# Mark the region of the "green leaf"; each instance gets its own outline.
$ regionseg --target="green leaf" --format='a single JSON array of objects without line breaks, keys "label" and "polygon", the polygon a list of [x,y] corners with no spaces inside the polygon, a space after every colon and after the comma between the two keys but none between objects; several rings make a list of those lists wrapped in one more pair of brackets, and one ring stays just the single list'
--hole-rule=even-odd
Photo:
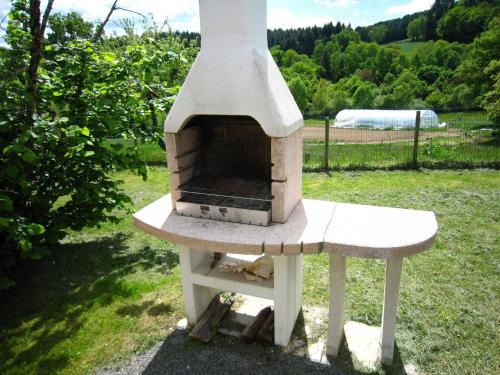
[{"label": "green leaf", "polygon": [[32,243],[29,239],[23,238],[25,239],[21,239],[18,244],[19,244],[20,248],[25,252],[30,251],[32,248]]},{"label": "green leaf", "polygon": [[41,225],[37,224],[32,224],[27,227],[27,232],[32,236],[37,236],[42,234],[45,232],[45,228]]},{"label": "green leaf", "polygon": [[6,155],[10,155],[12,153],[20,154],[26,149],[23,145],[17,144],[13,144],[8,146],[3,149],[3,153]]},{"label": "green leaf", "polygon": [[45,47],[45,51],[51,51],[53,48],[53,46],[51,45],[46,45]]},{"label": "green leaf", "polygon": [[89,137],[90,135],[90,131],[87,127],[83,127],[85,128],[82,128],[81,133],[82,134],[85,136]]},{"label": "green leaf", "polygon": [[29,150],[28,150],[22,154],[22,159],[27,162],[31,164],[33,164],[38,158],[38,157],[33,151]]},{"label": "green leaf", "polygon": [[94,155],[96,153],[93,151],[86,151],[84,155],[85,157],[89,157]]},{"label": "green leaf", "polygon": [[62,96],[63,94],[62,92],[58,91],[54,91],[53,94],[53,96],[58,97]]},{"label": "green leaf", "polygon": [[4,217],[0,217],[0,228],[1,228],[4,227],[2,228],[8,227],[10,223],[10,219]]},{"label": "green leaf", "polygon": [[14,165],[9,165],[5,170],[5,174],[9,177],[13,178],[17,176],[19,171],[18,167]]},{"label": "green leaf", "polygon": [[103,55],[104,59],[107,61],[113,62],[116,61],[116,55],[113,53],[108,52],[104,52]]},{"label": "green leaf", "polygon": [[0,196],[0,209],[4,211],[12,211],[13,209],[13,202],[9,197],[2,195],[4,196]]}]

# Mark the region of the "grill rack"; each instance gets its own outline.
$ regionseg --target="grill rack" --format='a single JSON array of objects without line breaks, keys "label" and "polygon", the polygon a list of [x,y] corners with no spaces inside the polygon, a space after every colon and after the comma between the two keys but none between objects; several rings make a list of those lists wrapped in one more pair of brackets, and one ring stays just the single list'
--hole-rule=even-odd
[{"label": "grill rack", "polygon": [[203,174],[192,179],[180,187],[180,192],[190,195],[195,195],[225,199],[250,201],[259,202],[271,202],[272,198],[270,181],[250,179],[246,179],[216,175]]}]

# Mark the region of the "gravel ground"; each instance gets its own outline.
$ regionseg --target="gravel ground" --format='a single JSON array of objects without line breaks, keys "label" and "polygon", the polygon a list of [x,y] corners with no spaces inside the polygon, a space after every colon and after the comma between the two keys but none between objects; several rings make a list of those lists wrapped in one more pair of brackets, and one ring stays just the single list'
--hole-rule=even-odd
[{"label": "gravel ground", "polygon": [[203,344],[194,342],[188,338],[187,331],[176,330],[165,341],[157,344],[145,353],[134,358],[126,365],[107,368],[98,371],[95,375],[120,375],[141,374],[145,375],[168,374],[236,374],[249,372],[253,375],[262,374],[344,374],[344,372],[334,368],[327,364],[313,362],[306,358],[286,353],[275,347],[268,347],[257,344],[245,344],[236,339],[219,335],[209,344]]}]

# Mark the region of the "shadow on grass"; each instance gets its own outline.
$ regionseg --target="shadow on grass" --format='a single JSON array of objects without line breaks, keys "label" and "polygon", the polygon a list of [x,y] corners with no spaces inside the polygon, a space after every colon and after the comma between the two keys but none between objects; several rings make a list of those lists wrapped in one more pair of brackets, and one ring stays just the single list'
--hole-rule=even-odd
[{"label": "shadow on grass", "polygon": [[[35,264],[23,264],[24,276],[16,280],[16,286],[1,295],[0,314],[0,357],[5,358],[0,365],[0,373],[20,373],[21,369],[37,367],[36,373],[54,373],[66,367],[70,358],[66,355],[49,351],[65,340],[72,339],[85,322],[84,313],[92,308],[111,304],[115,299],[125,299],[137,293],[128,285],[123,282],[123,276],[151,269],[166,273],[178,264],[178,256],[173,251],[161,252],[148,246],[138,249],[130,249],[126,242],[129,236],[120,234],[117,235],[79,244],[68,244],[58,245],[53,251],[53,256]],[[171,306],[164,304],[154,305],[154,301],[147,301],[140,305],[130,305],[116,311],[117,315],[140,315],[143,311],[153,316],[171,312]],[[15,340],[22,336],[24,341]]]}]

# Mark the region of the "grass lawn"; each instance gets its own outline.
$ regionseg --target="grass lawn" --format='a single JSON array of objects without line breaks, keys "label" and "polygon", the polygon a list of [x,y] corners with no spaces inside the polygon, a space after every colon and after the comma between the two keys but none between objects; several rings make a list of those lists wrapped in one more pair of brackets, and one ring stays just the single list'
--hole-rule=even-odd
[{"label": "grass lawn", "polygon": [[421,44],[425,43],[423,42],[414,42],[407,40],[402,40],[404,41],[399,41],[390,43],[387,45],[390,45],[398,47],[404,52],[408,54],[410,54],[414,52],[415,48]]},{"label": "grass lawn", "polygon": [[[474,170],[470,171],[426,171],[305,173],[303,177],[304,197],[311,198],[430,210],[437,212],[440,230],[437,242],[431,250],[406,260],[403,273],[396,336],[397,344],[403,363],[414,363],[423,374],[496,374],[500,360],[500,345],[498,327],[500,248],[498,243],[500,204],[500,171]],[[172,244],[161,242],[134,229],[128,215],[120,225],[105,224],[100,228],[69,234],[63,243],[53,250],[53,257],[31,266],[18,277],[17,286],[1,297],[0,314],[0,374],[83,374],[110,363],[125,359],[169,335],[175,323],[184,315],[177,252]],[[380,325],[383,292],[384,262],[348,259],[346,319]],[[124,188],[133,197],[135,210],[166,194],[168,171],[162,167],[152,167],[147,183],[127,172],[119,173],[116,177],[125,181]],[[328,308],[328,257],[322,255],[305,257],[304,304]]]}]

